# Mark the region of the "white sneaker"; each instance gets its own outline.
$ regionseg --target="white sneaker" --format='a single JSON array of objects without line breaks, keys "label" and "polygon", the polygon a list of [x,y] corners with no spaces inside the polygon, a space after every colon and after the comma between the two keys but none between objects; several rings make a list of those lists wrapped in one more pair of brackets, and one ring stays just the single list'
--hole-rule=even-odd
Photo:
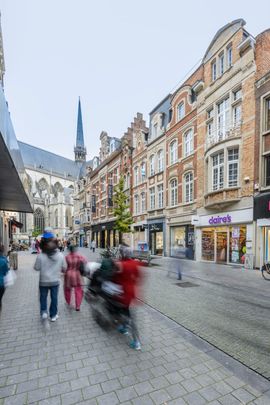
[{"label": "white sneaker", "polygon": [[51,322],[55,322],[59,317],[57,313],[55,316],[51,318]]},{"label": "white sneaker", "polygon": [[48,318],[48,314],[44,312],[43,314],[42,312],[42,317],[41,315],[42,320],[46,320]]}]

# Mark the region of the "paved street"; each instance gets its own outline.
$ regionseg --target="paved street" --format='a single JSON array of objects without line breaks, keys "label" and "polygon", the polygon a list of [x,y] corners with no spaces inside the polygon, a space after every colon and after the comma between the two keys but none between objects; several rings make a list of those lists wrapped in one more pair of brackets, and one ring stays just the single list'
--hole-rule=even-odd
[{"label": "paved street", "polygon": [[[31,403],[43,405],[56,404],[68,405],[72,404],[107,405],[122,404],[126,405],[171,404],[238,404],[249,403],[258,405],[270,403],[270,383],[187,331],[158,312],[146,306],[141,306],[138,310],[139,326],[142,337],[143,348],[141,352],[135,352],[128,348],[127,339],[113,331],[105,332],[93,322],[87,302],[83,303],[81,312],[70,311],[64,304],[62,293],[60,293],[60,319],[55,323],[41,323],[39,316],[38,299],[38,274],[32,270],[34,256],[27,253],[20,253],[20,266],[16,285],[7,291],[3,303],[4,308],[0,321],[0,404],[21,405]],[[165,279],[167,288],[175,288],[173,281],[165,277],[165,273],[152,267],[156,280]],[[196,290],[191,288],[184,291]]]}]

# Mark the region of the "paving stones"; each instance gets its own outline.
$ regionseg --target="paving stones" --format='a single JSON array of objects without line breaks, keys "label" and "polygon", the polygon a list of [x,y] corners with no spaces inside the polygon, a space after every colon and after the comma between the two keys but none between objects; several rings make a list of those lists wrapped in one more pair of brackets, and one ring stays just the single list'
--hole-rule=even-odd
[{"label": "paving stones", "polygon": [[19,255],[21,264],[16,285],[5,293],[3,304],[3,311],[0,321],[0,405],[26,405],[30,404],[47,405],[156,405],[209,404],[213,405],[254,403],[258,405],[270,403],[270,396],[249,385],[233,372],[211,357],[212,346],[201,345],[188,334],[180,334],[181,327],[147,307],[140,307],[138,311],[139,327],[143,343],[141,352],[134,352],[128,348],[126,337],[118,335],[116,331],[106,332],[98,327],[92,319],[89,305],[83,301],[81,312],[76,312],[67,308],[64,304],[61,289],[59,306],[60,317],[55,324],[41,322],[39,318],[38,297],[38,276],[31,268],[33,257],[26,252]]}]

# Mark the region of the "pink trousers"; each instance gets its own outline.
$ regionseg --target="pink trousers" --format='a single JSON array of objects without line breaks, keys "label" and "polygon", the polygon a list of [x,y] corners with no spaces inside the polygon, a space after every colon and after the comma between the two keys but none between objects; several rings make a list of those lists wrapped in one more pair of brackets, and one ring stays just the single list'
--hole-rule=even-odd
[{"label": "pink trousers", "polygon": [[[83,290],[81,286],[79,286],[73,288],[75,295],[75,301],[76,309],[80,309],[81,301],[82,303],[83,294]],[[66,302],[70,305],[71,301],[72,288],[70,288],[64,287],[64,294]]]}]

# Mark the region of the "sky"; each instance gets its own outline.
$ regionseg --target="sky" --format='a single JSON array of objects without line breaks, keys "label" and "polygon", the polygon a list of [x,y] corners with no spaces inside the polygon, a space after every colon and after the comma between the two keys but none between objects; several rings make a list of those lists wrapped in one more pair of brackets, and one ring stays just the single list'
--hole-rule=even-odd
[{"label": "sky", "polygon": [[81,97],[85,144],[88,159],[98,154],[100,145],[99,138],[101,132],[106,131],[109,136],[122,137],[137,112],[142,112],[148,124],[149,112],[169,93],[176,89],[189,72],[199,63],[217,30],[234,19],[245,18],[247,30],[254,36],[270,27],[269,12],[269,0],[259,0],[255,2],[228,0],[222,3],[211,0],[199,1],[159,0],[0,0],[0,4],[6,73],[4,82],[6,95],[17,139],[72,159],[76,136],[78,97]]}]

